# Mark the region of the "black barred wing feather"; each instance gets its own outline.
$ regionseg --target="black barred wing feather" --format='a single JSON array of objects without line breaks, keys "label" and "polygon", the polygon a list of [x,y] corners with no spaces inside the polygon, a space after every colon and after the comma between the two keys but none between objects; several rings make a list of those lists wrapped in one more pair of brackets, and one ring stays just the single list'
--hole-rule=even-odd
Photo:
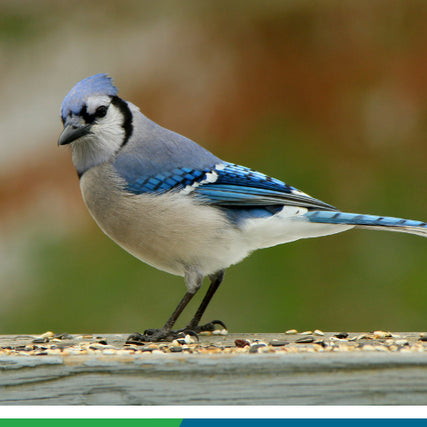
[{"label": "black barred wing feather", "polygon": [[326,210],[337,210],[334,207],[312,197],[281,181],[245,167],[228,163],[217,165],[217,166],[210,171],[211,177],[207,179],[199,185],[194,187],[194,193],[208,202],[227,207],[239,207],[279,205],[286,205],[303,207],[311,209]]},{"label": "black barred wing feather", "polygon": [[133,194],[154,193],[164,193],[170,191],[181,191],[188,194],[192,194],[207,203],[225,207],[254,207],[278,205],[289,205],[321,210],[337,210],[334,207],[310,196],[281,181],[261,173],[239,165],[224,162],[209,168],[198,170],[183,167],[152,176],[139,176],[132,180],[128,181],[126,189]]}]

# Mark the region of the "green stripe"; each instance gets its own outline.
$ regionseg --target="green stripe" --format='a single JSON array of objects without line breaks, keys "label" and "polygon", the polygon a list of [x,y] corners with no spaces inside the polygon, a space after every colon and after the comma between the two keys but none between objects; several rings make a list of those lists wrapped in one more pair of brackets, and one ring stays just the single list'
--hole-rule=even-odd
[{"label": "green stripe", "polygon": [[93,419],[89,418],[85,419],[80,418],[74,419],[35,419],[0,419],[0,427],[6,427],[10,426],[15,427],[25,426],[28,427],[43,427],[64,426],[68,427],[74,426],[83,427],[87,426],[94,427],[111,427],[115,426],[134,427],[179,427],[183,419],[102,419]]}]

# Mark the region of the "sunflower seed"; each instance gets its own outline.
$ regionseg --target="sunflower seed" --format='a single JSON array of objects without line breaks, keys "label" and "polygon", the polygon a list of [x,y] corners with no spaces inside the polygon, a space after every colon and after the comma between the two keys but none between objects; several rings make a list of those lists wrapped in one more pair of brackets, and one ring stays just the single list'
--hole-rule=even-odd
[{"label": "sunflower seed", "polygon": [[284,346],[290,343],[288,341],[273,339],[273,340],[269,342],[269,346],[270,345],[274,347],[277,347]]},{"label": "sunflower seed", "polygon": [[302,344],[307,343],[311,343],[315,341],[314,337],[308,336],[306,337],[300,338],[295,341],[295,343]]},{"label": "sunflower seed", "polygon": [[334,337],[340,339],[344,339],[348,337],[349,335],[349,334],[345,332],[341,332],[336,334],[335,333]]}]

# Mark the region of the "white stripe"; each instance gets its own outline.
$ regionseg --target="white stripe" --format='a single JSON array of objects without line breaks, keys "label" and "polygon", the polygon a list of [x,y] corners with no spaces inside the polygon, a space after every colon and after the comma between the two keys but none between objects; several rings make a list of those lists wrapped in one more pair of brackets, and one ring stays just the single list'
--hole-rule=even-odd
[{"label": "white stripe", "polygon": [[215,170],[223,170],[226,166],[222,164],[215,165],[215,169],[207,173],[206,174],[203,180],[199,182],[194,182],[194,183],[183,188],[180,192],[182,194],[188,194],[194,191],[194,189],[200,186],[200,185],[212,183],[216,182],[218,178],[218,174]]}]

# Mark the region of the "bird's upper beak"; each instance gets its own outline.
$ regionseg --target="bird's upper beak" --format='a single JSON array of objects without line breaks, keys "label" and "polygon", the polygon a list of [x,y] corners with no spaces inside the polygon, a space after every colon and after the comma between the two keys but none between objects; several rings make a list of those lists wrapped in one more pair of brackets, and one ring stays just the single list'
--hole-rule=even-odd
[{"label": "bird's upper beak", "polygon": [[70,124],[66,124],[63,131],[60,136],[58,142],[58,146],[69,144],[74,141],[92,132],[90,131],[91,125],[82,125]]}]

